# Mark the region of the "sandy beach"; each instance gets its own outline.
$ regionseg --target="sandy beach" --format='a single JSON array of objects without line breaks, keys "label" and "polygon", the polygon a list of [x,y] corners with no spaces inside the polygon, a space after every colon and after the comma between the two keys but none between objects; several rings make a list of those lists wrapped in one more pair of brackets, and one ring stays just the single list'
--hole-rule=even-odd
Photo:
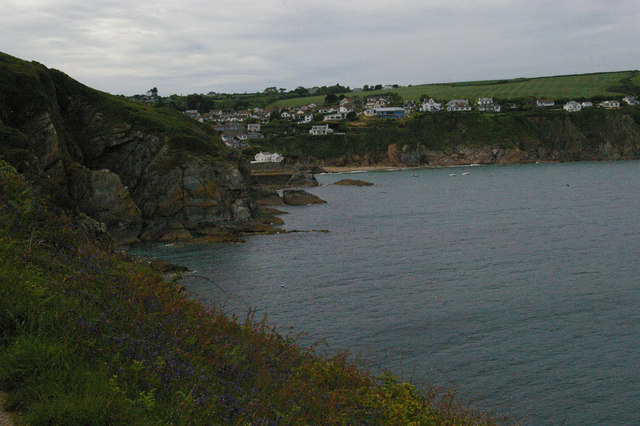
[{"label": "sandy beach", "polygon": [[406,170],[417,168],[415,167],[397,166],[385,165],[374,165],[370,166],[323,166],[322,168],[328,173],[349,173],[356,172],[379,171],[404,170]]}]

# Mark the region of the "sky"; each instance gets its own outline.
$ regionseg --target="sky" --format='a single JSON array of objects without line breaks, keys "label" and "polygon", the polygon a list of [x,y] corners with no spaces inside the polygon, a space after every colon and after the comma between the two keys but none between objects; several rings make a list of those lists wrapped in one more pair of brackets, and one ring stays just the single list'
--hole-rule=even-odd
[{"label": "sky", "polygon": [[88,86],[114,94],[137,95],[157,86],[160,95],[218,92],[223,93],[260,92],[269,87],[292,89],[337,84],[353,87],[380,84],[420,84],[640,69],[640,0],[449,0],[443,1],[421,0],[153,0],[3,0],[0,9],[0,51],[29,61],[33,60],[62,71]]}]

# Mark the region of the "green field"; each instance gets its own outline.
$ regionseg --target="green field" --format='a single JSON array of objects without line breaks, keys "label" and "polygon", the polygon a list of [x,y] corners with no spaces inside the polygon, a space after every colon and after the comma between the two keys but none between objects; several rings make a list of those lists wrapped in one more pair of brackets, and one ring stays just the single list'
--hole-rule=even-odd
[{"label": "green field", "polygon": [[[429,84],[398,88],[399,89],[355,93],[353,96],[372,96],[384,93],[396,93],[406,100],[417,100],[423,95],[427,95],[441,101],[459,98],[474,99],[481,97],[492,97],[502,99],[514,99],[524,97],[548,98],[553,100],[604,97],[614,95],[622,96],[624,93],[606,90],[612,86],[619,85],[622,79],[629,78],[636,85],[640,85],[640,73],[635,71],[613,72],[533,78],[520,78],[508,80],[495,80],[464,82],[443,84]],[[289,106],[293,107],[313,103],[318,104],[324,102],[324,96],[309,97],[288,99],[276,102],[272,106],[284,107]]]}]

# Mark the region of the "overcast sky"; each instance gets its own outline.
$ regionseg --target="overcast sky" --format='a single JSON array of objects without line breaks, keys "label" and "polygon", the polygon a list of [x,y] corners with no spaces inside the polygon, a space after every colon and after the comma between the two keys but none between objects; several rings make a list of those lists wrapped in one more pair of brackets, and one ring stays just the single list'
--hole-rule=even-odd
[{"label": "overcast sky", "polygon": [[423,0],[170,0],[2,0],[0,11],[0,51],[58,69],[89,86],[115,94],[143,93],[155,86],[161,95],[218,92],[255,92],[271,86],[289,89],[336,84],[361,87],[365,84],[415,84],[640,69],[640,2],[636,0],[498,0],[476,1],[452,0],[441,1]]}]

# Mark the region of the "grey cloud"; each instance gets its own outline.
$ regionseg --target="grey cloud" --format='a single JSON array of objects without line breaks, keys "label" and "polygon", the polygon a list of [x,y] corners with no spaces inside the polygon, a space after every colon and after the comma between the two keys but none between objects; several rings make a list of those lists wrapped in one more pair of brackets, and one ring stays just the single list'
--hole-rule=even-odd
[{"label": "grey cloud", "polygon": [[215,91],[256,91],[268,86],[293,87],[340,83],[355,86],[374,83],[422,83],[490,78],[501,78],[638,68],[639,45],[628,41],[638,38],[638,12],[631,2],[585,1],[572,0],[550,1],[499,0],[475,2],[461,0],[437,1],[325,0],[289,1],[285,0],[191,1],[186,2],[103,0],[84,2],[73,0],[10,0],[0,20],[0,50],[58,68],[94,87],[116,93],[139,93],[157,85],[163,94]]}]

